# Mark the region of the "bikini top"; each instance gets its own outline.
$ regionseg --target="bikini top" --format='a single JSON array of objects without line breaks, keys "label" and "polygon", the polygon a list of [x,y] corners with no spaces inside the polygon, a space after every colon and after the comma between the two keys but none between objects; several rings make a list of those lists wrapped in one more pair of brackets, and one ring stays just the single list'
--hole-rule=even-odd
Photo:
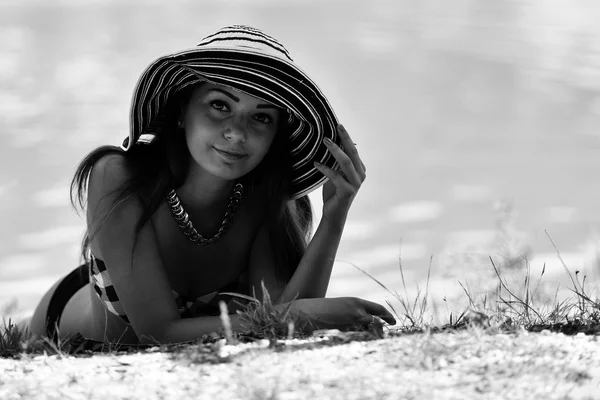
[{"label": "bikini top", "polygon": [[[244,294],[248,295],[248,287],[247,274],[243,273],[238,278],[218,291],[201,296],[194,300],[178,294],[176,291],[172,290],[174,300],[180,313],[181,318],[188,318],[194,316],[215,316],[220,314],[219,302],[222,300],[228,305],[235,300],[243,304],[243,299],[227,295],[220,294],[220,292],[230,292]],[[105,264],[102,260],[95,258],[90,252],[90,281],[93,286],[96,293],[108,311],[122,318],[128,325],[130,322],[122,306],[115,290],[110,276]]]}]

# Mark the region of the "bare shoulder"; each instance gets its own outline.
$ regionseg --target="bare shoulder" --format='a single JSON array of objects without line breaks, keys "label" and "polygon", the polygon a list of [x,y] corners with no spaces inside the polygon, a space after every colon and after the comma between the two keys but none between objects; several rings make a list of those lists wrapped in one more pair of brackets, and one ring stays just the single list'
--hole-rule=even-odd
[{"label": "bare shoulder", "polygon": [[[88,219],[92,219],[97,215],[106,211],[114,206],[120,192],[133,177],[133,169],[124,155],[120,154],[109,154],[99,159],[93,167],[88,181],[87,200],[87,213]],[[141,203],[135,198],[131,198],[128,202],[131,206],[141,208]]]},{"label": "bare shoulder", "polygon": [[125,156],[121,154],[109,154],[97,161],[93,168],[90,176],[88,188],[90,192],[109,190],[110,191],[117,189],[127,182],[133,175],[132,169],[129,164]]}]

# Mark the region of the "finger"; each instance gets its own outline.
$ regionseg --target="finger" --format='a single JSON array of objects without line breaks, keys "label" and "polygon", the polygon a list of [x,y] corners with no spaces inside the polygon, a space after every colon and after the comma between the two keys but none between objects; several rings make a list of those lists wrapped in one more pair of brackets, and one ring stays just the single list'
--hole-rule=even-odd
[{"label": "finger", "polygon": [[346,129],[340,124],[338,127],[338,132],[340,136],[342,147],[351,160],[357,172],[362,177],[363,181],[366,174],[366,170],[365,166],[360,157],[357,149],[357,145],[353,141]]},{"label": "finger", "polygon": [[370,314],[366,314],[362,316],[356,321],[357,326],[358,325],[363,326],[365,327],[372,323],[376,317]]},{"label": "finger", "polygon": [[378,316],[370,314],[365,313],[365,315],[361,316],[357,321],[357,325],[363,326],[365,327],[369,327],[373,324],[376,324],[383,325],[384,320]]},{"label": "finger", "polygon": [[356,193],[356,188],[345,179],[341,172],[332,169],[318,162],[314,162],[315,167],[322,173],[332,181],[336,188],[341,193],[353,194]]},{"label": "finger", "polygon": [[337,161],[341,169],[349,182],[356,187],[360,187],[362,180],[357,171],[356,167],[351,159],[337,144],[333,143],[330,139],[326,138],[324,142],[330,152],[334,157]]},{"label": "finger", "polygon": [[367,300],[363,300],[364,302],[365,311],[368,313],[379,317],[389,324],[394,325],[396,324],[396,321],[392,314],[383,306],[377,303],[371,302]]}]

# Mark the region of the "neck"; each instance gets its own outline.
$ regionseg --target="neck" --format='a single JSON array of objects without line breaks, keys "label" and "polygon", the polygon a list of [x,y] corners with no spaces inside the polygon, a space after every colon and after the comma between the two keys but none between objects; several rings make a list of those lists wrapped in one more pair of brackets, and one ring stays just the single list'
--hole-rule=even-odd
[{"label": "neck", "polygon": [[223,204],[231,195],[232,190],[235,183],[234,181],[224,179],[216,177],[205,172],[201,173],[193,169],[190,169],[181,187],[177,191],[179,197],[187,204],[193,205],[196,207],[204,208]]}]

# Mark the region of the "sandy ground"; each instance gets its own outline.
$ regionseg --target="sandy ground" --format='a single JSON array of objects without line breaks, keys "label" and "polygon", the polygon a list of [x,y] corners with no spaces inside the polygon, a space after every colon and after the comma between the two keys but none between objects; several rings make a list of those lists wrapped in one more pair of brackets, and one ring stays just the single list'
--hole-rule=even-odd
[{"label": "sandy ground", "polygon": [[467,331],[438,334],[415,334],[370,341],[355,341],[333,345],[335,338],[314,338],[309,341],[292,341],[282,346],[268,347],[267,341],[235,346],[217,344],[207,347],[190,347],[183,351],[171,353],[162,352],[157,348],[134,354],[100,354],[89,357],[51,356],[42,355],[18,360],[0,359],[0,399],[127,399],[134,398],[155,399],[186,398],[213,399],[385,399],[389,398],[482,399],[518,398],[563,399],[597,399],[597,389],[600,385],[600,349],[598,336],[567,336],[546,331],[539,333],[492,334],[472,329]]}]

